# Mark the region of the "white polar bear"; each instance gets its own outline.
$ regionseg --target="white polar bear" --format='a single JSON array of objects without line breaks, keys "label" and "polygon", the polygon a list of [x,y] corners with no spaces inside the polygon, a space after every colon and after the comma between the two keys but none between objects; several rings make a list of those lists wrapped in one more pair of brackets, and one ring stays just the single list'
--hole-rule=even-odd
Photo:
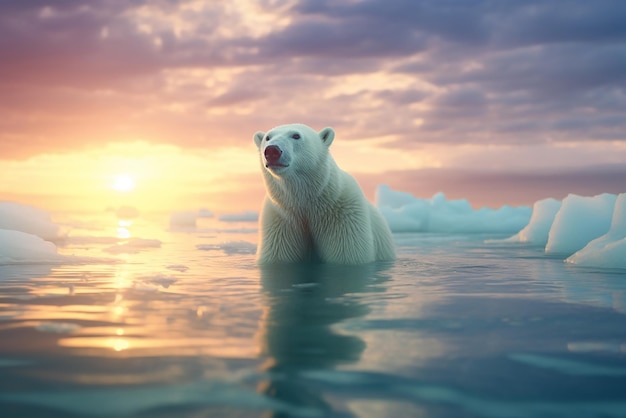
[{"label": "white polar bear", "polygon": [[319,133],[302,123],[278,126],[267,133],[257,132],[253,137],[258,149],[267,192],[260,220],[261,237],[257,252],[258,261],[262,264],[311,261],[340,264],[362,264],[377,261],[394,260],[395,252],[390,229],[381,214],[365,197],[356,179],[338,167],[328,149],[336,135],[332,128],[322,129]]}]

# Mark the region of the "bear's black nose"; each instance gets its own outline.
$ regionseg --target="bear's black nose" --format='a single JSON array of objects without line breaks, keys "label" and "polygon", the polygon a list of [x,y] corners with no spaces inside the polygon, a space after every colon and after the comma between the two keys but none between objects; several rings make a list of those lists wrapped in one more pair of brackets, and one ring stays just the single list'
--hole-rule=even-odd
[{"label": "bear's black nose", "polygon": [[277,164],[282,154],[282,151],[278,146],[274,145],[270,145],[265,148],[264,153],[265,158],[268,164],[271,165]]}]

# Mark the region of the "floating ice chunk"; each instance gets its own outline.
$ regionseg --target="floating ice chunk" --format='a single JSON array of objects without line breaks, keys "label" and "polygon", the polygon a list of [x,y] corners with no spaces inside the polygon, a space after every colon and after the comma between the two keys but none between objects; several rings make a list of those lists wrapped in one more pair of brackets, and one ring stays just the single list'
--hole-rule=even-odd
[{"label": "floating ice chunk", "polygon": [[513,236],[503,241],[506,242],[518,242],[529,243],[535,245],[545,246],[548,240],[549,233],[557,213],[561,207],[561,202],[552,198],[547,198],[534,203],[531,217],[529,223],[519,232]]},{"label": "floating ice chunk", "polygon": [[169,275],[163,274],[156,274],[151,276],[145,276],[134,282],[133,285],[135,288],[139,287],[141,288],[150,287],[150,288],[155,286],[158,287],[168,288],[173,284],[177,282],[177,278]]},{"label": "floating ice chunk", "polygon": [[224,214],[220,215],[218,219],[225,222],[254,222],[258,221],[258,213],[253,211],[246,211],[240,213]]},{"label": "floating ice chunk", "polygon": [[170,227],[177,228],[191,228],[195,229],[197,224],[198,219],[205,218],[212,218],[215,216],[213,212],[206,208],[202,208],[196,211],[185,211],[175,212],[170,215]]},{"label": "floating ice chunk", "polygon": [[557,213],[551,228],[545,249],[546,253],[570,255],[581,249],[591,241],[607,233],[610,227],[616,200],[616,195],[606,193],[591,197],[587,197],[571,194],[564,199],[560,209]]},{"label": "floating ice chunk", "polygon": [[252,243],[245,241],[228,241],[218,244],[201,244],[196,246],[197,249],[204,251],[222,251],[229,255],[236,254],[254,254],[256,251],[256,246]]},{"label": "floating ice chunk", "polygon": [[57,333],[72,333],[80,329],[81,327],[80,325],[72,323],[58,322],[42,322],[36,326],[35,329],[42,332]]},{"label": "floating ice chunk", "polygon": [[53,240],[60,237],[60,230],[59,226],[52,222],[49,213],[45,211],[35,207],[14,202],[5,201],[0,203],[0,229],[15,230],[38,236],[46,240]]},{"label": "floating ice chunk", "polygon": [[392,232],[435,232],[458,233],[512,233],[517,232],[527,225],[532,212],[530,207],[523,206],[515,208],[508,206],[503,206],[499,209],[483,208],[474,210],[467,200],[447,200],[443,193],[437,193],[430,199],[423,199],[415,197],[407,193],[394,191],[385,185],[380,185],[377,190],[376,199],[377,205],[388,223]]},{"label": "floating ice chunk", "polygon": [[116,243],[120,240],[118,237],[108,236],[73,236],[71,235],[64,239],[65,244],[66,243],[77,245],[102,244],[103,245],[107,244],[110,245]]},{"label": "floating ice chunk", "polygon": [[200,218],[212,218],[214,217],[214,213],[211,211],[205,208],[200,208],[197,214],[197,216]]},{"label": "floating ice chunk", "polygon": [[190,267],[180,264],[174,264],[166,266],[167,269],[176,271],[183,272],[187,271],[189,268]]},{"label": "floating ice chunk", "polygon": [[616,200],[611,225],[609,231],[604,235],[590,242],[583,248],[565,260],[570,263],[587,266],[611,268],[626,268],[626,193],[621,193]]},{"label": "floating ice chunk", "polygon": [[196,223],[198,216],[198,212],[187,211],[182,212],[175,212],[170,215],[170,227],[196,228]]},{"label": "floating ice chunk", "polygon": [[64,257],[58,254],[56,246],[52,243],[44,240],[38,236],[20,231],[0,229],[0,264],[48,263],[60,263]]}]

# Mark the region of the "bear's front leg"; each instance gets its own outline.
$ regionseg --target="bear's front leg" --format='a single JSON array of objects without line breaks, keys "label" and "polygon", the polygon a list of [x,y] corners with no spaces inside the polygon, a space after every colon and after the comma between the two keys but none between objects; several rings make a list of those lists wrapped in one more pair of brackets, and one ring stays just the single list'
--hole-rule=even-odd
[{"label": "bear's front leg", "polygon": [[312,249],[311,238],[307,231],[306,227],[303,223],[272,203],[270,199],[266,198],[260,221],[261,234],[257,252],[257,259],[260,264],[267,264],[309,261],[312,257]]}]

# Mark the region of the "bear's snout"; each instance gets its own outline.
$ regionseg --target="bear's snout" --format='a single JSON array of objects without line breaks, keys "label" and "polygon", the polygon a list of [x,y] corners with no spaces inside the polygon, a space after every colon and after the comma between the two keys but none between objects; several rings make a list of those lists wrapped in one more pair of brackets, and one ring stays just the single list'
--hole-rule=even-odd
[{"label": "bear's snout", "polygon": [[265,158],[268,166],[279,165],[279,161],[282,155],[282,149],[275,145],[270,145],[265,148],[264,153]]}]

